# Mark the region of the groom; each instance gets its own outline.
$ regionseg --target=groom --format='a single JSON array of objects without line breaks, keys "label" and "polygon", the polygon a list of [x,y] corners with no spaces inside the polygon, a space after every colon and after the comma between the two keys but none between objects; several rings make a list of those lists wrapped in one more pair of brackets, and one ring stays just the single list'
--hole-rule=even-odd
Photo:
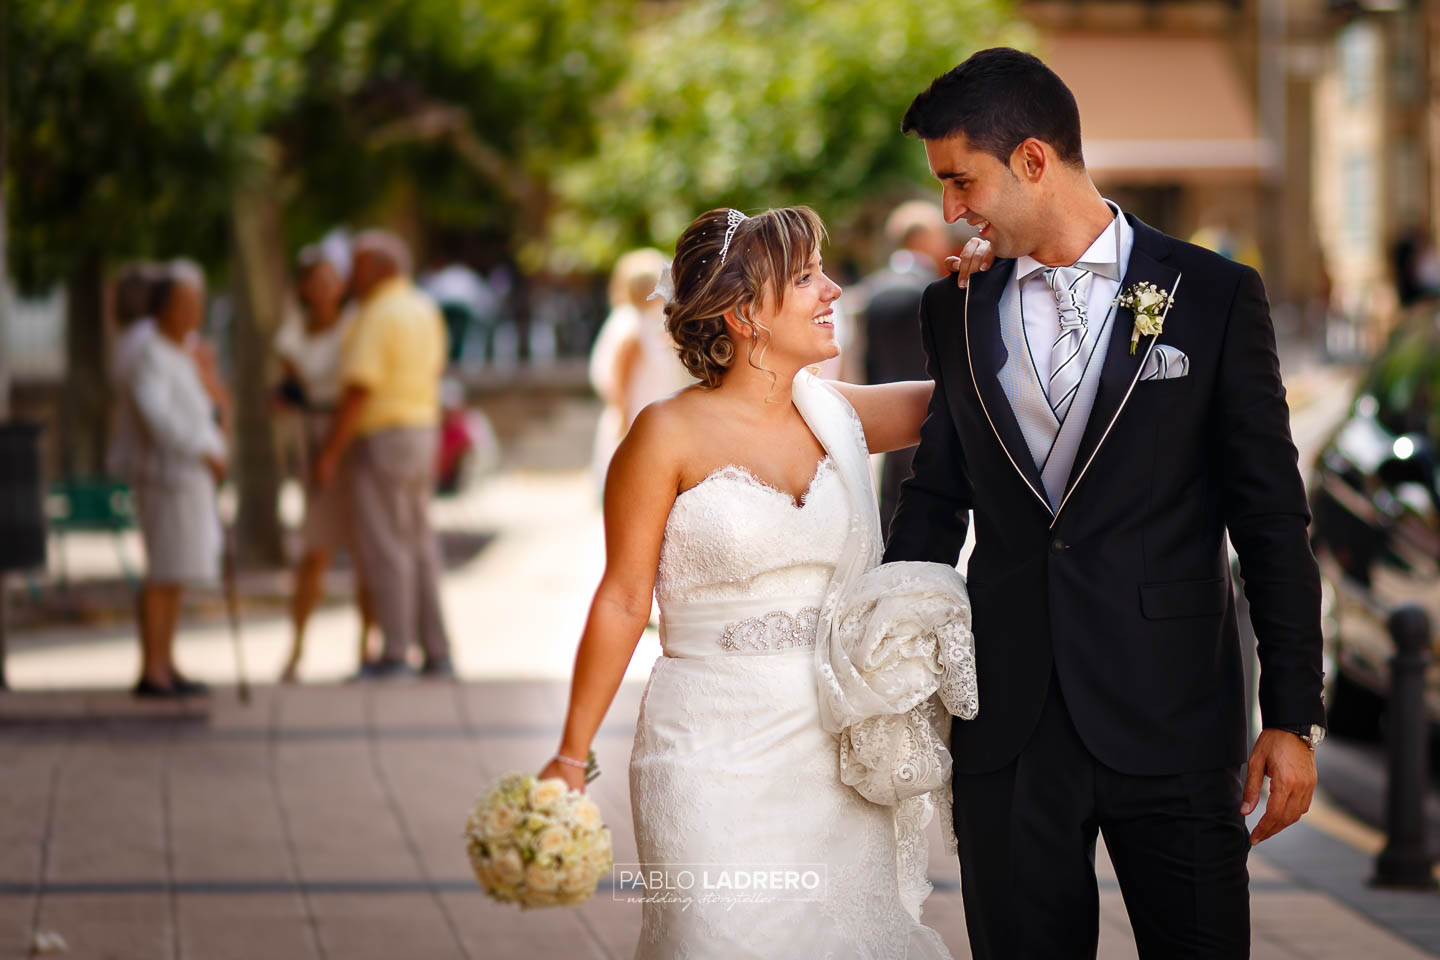
[{"label": "groom", "polygon": [[[1094,958],[1098,939],[1096,832],[1104,834],[1143,959],[1249,956],[1248,850],[1300,818],[1315,788],[1314,746],[1323,735],[1319,575],[1306,538],[1308,515],[1263,286],[1256,271],[1160,233],[1101,198],[1084,168],[1077,105],[1063,82],[1038,59],[1013,49],[978,52],[914,99],[902,129],[921,138],[942,192],[946,219],[977,225],[999,259],[962,289],[948,279],[926,289],[920,319],[934,390],[912,476],[903,486],[884,559],[956,562],[973,509],[977,541],[968,569],[982,706],[978,719],[953,724],[954,806],[969,935],[976,958]],[[1226,531],[1240,556],[1259,649],[1262,732],[1246,760],[1245,690],[1226,546]],[[1250,834],[1243,817],[1256,806],[1264,777],[1272,784],[1264,816]],[[1150,283],[1159,293],[1134,310],[1112,302]]]}]

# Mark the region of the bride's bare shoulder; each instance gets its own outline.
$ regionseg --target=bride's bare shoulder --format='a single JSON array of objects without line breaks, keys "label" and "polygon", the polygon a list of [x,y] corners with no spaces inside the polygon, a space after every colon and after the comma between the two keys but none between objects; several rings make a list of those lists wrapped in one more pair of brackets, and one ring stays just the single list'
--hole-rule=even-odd
[{"label": "bride's bare shoulder", "polygon": [[692,455],[697,435],[697,426],[703,419],[707,405],[701,395],[702,389],[698,386],[687,388],[651,403],[642,409],[624,438],[616,455],[643,460],[653,468],[670,465],[676,469]]}]

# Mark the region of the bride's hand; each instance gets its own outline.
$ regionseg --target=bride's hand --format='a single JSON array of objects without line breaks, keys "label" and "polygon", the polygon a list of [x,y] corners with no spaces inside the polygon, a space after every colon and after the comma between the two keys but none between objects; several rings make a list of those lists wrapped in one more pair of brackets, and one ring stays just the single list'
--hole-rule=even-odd
[{"label": "bride's hand", "polygon": [[538,773],[538,779],[544,779],[555,778],[563,780],[570,788],[585,792],[586,783],[585,778],[586,774],[583,769],[564,764],[557,760],[553,759]]},{"label": "bride's hand", "polygon": [[974,237],[967,241],[960,255],[946,258],[945,264],[948,269],[957,273],[957,286],[962,289],[967,287],[970,276],[976,272],[987,270],[993,265],[995,257],[989,241]]}]

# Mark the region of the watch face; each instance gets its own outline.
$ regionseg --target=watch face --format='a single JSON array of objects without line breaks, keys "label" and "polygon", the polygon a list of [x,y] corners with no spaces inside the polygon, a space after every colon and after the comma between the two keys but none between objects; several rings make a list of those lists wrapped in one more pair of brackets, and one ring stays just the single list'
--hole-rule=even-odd
[{"label": "watch face", "polygon": [[1311,724],[1309,742],[1312,748],[1317,746],[1325,740],[1327,729],[1317,724]]}]

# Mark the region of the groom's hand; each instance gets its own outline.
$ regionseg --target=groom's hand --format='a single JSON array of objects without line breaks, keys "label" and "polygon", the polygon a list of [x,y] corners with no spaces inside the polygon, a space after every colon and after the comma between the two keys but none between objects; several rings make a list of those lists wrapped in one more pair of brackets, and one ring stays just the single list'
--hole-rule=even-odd
[{"label": "groom's hand", "polygon": [[1317,781],[1317,775],[1313,750],[1299,737],[1284,730],[1266,729],[1260,735],[1250,755],[1241,811],[1247,817],[1257,806],[1263,780],[1268,777],[1271,783],[1264,815],[1251,833],[1250,842],[1254,846],[1296,822],[1309,809]]}]

